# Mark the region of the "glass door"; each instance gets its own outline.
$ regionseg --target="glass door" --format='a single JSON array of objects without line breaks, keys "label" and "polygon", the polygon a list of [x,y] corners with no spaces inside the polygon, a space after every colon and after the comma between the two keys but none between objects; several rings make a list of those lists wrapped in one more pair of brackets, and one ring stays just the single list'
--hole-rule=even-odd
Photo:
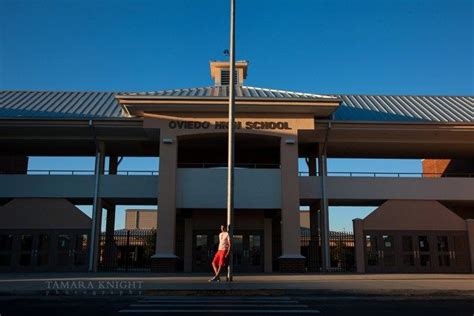
[{"label": "glass door", "polygon": [[83,233],[75,234],[74,243],[72,266],[72,270],[77,271],[86,271],[88,267],[88,255],[89,247],[88,238],[88,234]]},{"label": "glass door", "polygon": [[382,243],[379,245],[379,249],[381,249],[379,258],[380,260],[382,272],[395,272],[397,269],[395,249],[395,240],[394,235],[390,235],[381,235],[378,240]]},{"label": "glass door", "polygon": [[233,238],[232,252],[233,260],[233,265],[234,271],[239,272],[245,272],[246,270],[246,266],[244,258],[245,258],[244,241],[244,235],[234,233]]},{"label": "glass door", "polygon": [[380,260],[379,241],[379,236],[375,234],[366,234],[365,237],[365,244],[366,262],[367,272],[381,272],[382,268]]},{"label": "glass door", "polygon": [[19,250],[17,263],[16,270],[21,271],[31,271],[33,267],[33,254],[34,254],[33,250],[34,234],[18,234],[19,242]]},{"label": "glass door", "polygon": [[33,261],[34,261],[34,271],[44,271],[51,270],[52,266],[51,259],[51,238],[50,234],[44,233],[40,233],[36,235],[36,238]]},{"label": "glass door", "polygon": [[452,236],[442,235],[435,236],[436,246],[436,254],[437,272],[448,272],[451,270],[454,263],[451,256]]},{"label": "glass door", "polygon": [[417,255],[416,262],[418,272],[429,272],[433,271],[434,266],[432,252],[432,244],[431,236],[426,234],[427,235],[416,235],[416,251]]},{"label": "glass door", "polygon": [[12,234],[1,234],[0,237],[0,271],[4,272],[13,270],[13,261],[12,263],[13,255],[13,241],[14,235]]},{"label": "glass door", "polygon": [[400,237],[401,239],[400,246],[401,244],[400,255],[400,262],[401,272],[416,272],[415,257],[415,246],[414,242],[415,238],[411,235],[406,235],[402,234]]},{"label": "glass door", "polygon": [[[234,233],[232,246],[233,252],[233,259],[234,271],[239,272],[263,272],[263,232],[255,231],[237,231]],[[211,263],[218,248],[219,240],[219,234],[215,231],[193,231],[193,272],[212,272],[212,268]]]},{"label": "glass door", "polygon": [[61,233],[56,235],[56,246],[55,250],[56,256],[56,265],[55,269],[63,271],[69,270],[72,264],[72,252],[73,238],[72,234],[68,233]]},{"label": "glass door", "polygon": [[212,259],[211,254],[212,256],[212,250],[210,237],[211,235],[207,232],[194,232],[193,237],[193,272],[205,272],[212,271],[211,263]]},{"label": "glass door", "polygon": [[263,272],[263,241],[262,234],[252,233],[248,235],[248,249],[246,252],[247,256],[246,257],[247,268],[248,272]]}]

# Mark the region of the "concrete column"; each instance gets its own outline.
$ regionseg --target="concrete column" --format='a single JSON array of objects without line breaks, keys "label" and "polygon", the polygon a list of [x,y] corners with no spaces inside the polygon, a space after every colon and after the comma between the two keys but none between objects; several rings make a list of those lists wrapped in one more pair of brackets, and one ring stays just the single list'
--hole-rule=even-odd
[{"label": "concrete column", "polygon": [[109,174],[111,175],[115,175],[117,174],[118,166],[118,157],[114,155],[109,157]]},{"label": "concrete column", "polygon": [[328,204],[326,183],[327,171],[327,159],[325,150],[319,152],[318,158],[319,170],[319,175],[321,183],[321,189],[320,212],[320,232],[321,236],[322,268],[322,272],[329,272],[330,268],[330,256],[329,233],[330,233],[329,226],[329,208]]},{"label": "concrete column", "polygon": [[106,266],[110,268],[116,265],[117,261],[117,255],[116,246],[114,238],[115,224],[115,218],[116,212],[115,205],[111,205],[106,208],[106,219],[105,242],[105,256]]},{"label": "concrete column", "polygon": [[355,243],[355,255],[356,271],[359,273],[365,273],[365,265],[364,246],[365,248],[364,233],[363,220],[358,218],[353,220],[354,241]]},{"label": "concrete column", "polygon": [[265,218],[264,221],[264,272],[267,273],[271,273],[273,264],[272,261],[273,256],[272,251],[272,218]]},{"label": "concrete column", "polygon": [[100,178],[104,173],[105,155],[105,147],[104,143],[99,143],[97,147],[95,161],[95,172],[94,170],[95,178],[94,189],[93,210],[92,219],[91,238],[89,258],[89,266],[88,268],[89,272],[96,272],[98,265],[98,253],[100,234],[102,218],[102,202],[100,198]]},{"label": "concrete column", "polygon": [[[108,238],[113,240],[113,238],[115,227],[115,219],[116,207],[112,203],[108,203],[111,204],[106,207],[107,212],[106,217],[106,243]],[[109,175],[115,175],[117,174],[118,162],[118,157],[116,156],[110,156],[109,159]]]},{"label": "concrete column", "polygon": [[466,222],[467,233],[468,237],[468,241],[470,257],[471,269],[471,273],[474,273],[474,219],[467,219]]},{"label": "concrete column", "polygon": [[319,272],[321,267],[320,266],[320,257],[321,259],[319,242],[320,240],[319,229],[320,223],[319,216],[320,218],[319,209],[319,203],[315,203],[310,206],[309,210],[310,238],[308,255],[309,255],[308,269],[313,272]]},{"label": "concrete column", "polygon": [[177,257],[175,253],[176,225],[176,186],[177,152],[178,147],[177,138],[162,134],[160,141],[160,156],[158,200],[158,212],[156,252],[152,257],[152,271],[161,272],[175,272]]},{"label": "concrete column", "polygon": [[282,137],[280,147],[281,179],[282,207],[281,211],[282,215],[281,233],[282,237],[282,254],[279,258],[280,272],[303,272],[304,269],[305,259],[301,254],[301,241],[300,222],[299,199],[298,155],[298,144],[297,135],[291,135]]},{"label": "concrete column", "polygon": [[193,219],[191,218],[185,218],[184,223],[184,272],[192,272],[192,260],[193,252],[192,254],[193,244]]},{"label": "concrete column", "polygon": [[106,241],[109,239],[113,240],[114,233],[115,227],[115,214],[116,212],[115,205],[112,205],[105,209],[107,210],[106,217]]}]

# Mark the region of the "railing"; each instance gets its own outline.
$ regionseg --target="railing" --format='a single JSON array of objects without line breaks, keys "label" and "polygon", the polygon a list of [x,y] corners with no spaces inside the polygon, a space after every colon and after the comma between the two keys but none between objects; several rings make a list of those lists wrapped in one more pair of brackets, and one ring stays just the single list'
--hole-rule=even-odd
[{"label": "railing", "polygon": [[[446,177],[474,177],[474,173],[421,173],[399,172],[328,172],[328,176],[365,177],[394,177],[399,178],[406,177],[423,178]],[[309,172],[298,172],[299,176],[309,176]]]},{"label": "railing", "polygon": [[[280,164],[262,163],[235,163],[235,168],[252,169],[263,169],[267,168],[272,169],[276,169],[280,168]],[[178,163],[178,168],[227,168],[227,163]]]},{"label": "railing", "polygon": [[[94,170],[28,170],[26,174],[29,175],[94,175]],[[144,170],[125,170],[121,171],[117,171],[116,175],[158,175],[160,171]],[[5,173],[0,171],[0,174],[23,174],[21,173],[10,173],[12,172]],[[103,175],[111,175],[107,170]]]}]

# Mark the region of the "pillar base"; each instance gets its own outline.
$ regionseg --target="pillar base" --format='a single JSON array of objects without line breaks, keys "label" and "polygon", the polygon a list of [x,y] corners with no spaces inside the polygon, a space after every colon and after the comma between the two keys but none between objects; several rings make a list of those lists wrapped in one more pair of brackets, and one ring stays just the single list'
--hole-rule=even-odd
[{"label": "pillar base", "polygon": [[177,271],[177,263],[179,258],[177,256],[171,255],[153,255],[151,258],[151,271],[153,272],[166,273],[173,273]]},{"label": "pillar base", "polygon": [[279,272],[286,273],[301,273],[305,272],[305,268],[306,258],[303,256],[282,256],[278,258],[278,260]]}]

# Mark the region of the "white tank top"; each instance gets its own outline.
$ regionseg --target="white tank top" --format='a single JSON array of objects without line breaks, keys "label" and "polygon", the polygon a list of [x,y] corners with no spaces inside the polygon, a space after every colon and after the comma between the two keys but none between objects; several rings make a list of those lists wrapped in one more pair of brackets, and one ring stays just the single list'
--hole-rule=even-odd
[{"label": "white tank top", "polygon": [[226,232],[221,232],[219,235],[219,243],[218,250],[227,250],[229,247],[229,234]]}]

